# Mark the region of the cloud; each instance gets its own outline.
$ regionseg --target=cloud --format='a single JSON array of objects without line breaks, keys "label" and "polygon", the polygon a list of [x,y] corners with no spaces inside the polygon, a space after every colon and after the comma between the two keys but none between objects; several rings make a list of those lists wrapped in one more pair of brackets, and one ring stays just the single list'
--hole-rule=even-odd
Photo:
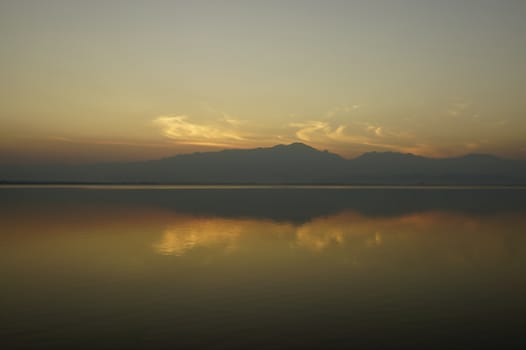
[{"label": "cloud", "polygon": [[157,117],[153,122],[160,127],[164,136],[171,139],[175,140],[180,143],[200,145],[216,145],[218,146],[246,141],[246,139],[236,127],[237,125],[234,119],[223,120],[214,124],[209,124],[192,122],[188,116],[184,115],[167,115]]},{"label": "cloud", "polygon": [[451,103],[448,107],[446,111],[447,114],[454,117],[463,115],[466,112],[470,109],[471,105],[471,103],[467,101],[456,101],[458,102]]},{"label": "cloud", "polygon": [[325,116],[328,118],[331,118],[337,115],[342,114],[347,114],[352,112],[360,108],[362,106],[358,104],[352,104],[354,105],[349,105],[337,106],[327,111]]},{"label": "cloud", "polygon": [[466,143],[465,146],[466,149],[471,151],[476,150],[480,148],[480,144],[476,142],[469,142],[471,143]]},{"label": "cloud", "polygon": [[381,137],[385,136],[384,135],[384,131],[382,127],[381,126],[367,125],[367,131],[368,131],[376,136]]},{"label": "cloud", "polygon": [[313,141],[320,136],[326,136],[331,132],[331,128],[327,122],[321,121],[310,121],[303,123],[291,123],[290,126],[297,129],[295,133],[296,136],[299,140],[308,142]]},{"label": "cloud", "polygon": [[[220,148],[249,148],[271,146],[278,144],[297,142],[304,142],[316,148],[327,149],[348,157],[356,156],[369,151],[392,151],[438,157],[455,153],[448,149],[441,148],[431,142],[426,142],[422,135],[416,135],[411,131],[399,129],[392,126],[369,121],[363,119],[343,120],[337,117],[323,117],[317,120],[309,120],[276,126],[245,120],[240,120],[224,112],[209,109],[214,115],[210,118],[195,120],[189,116],[180,114],[163,115],[154,119],[154,123],[159,127],[163,135],[172,142],[177,144],[215,147]],[[470,151],[478,149],[474,142],[463,142],[460,146],[456,144],[456,149],[466,149]],[[359,105],[336,107],[330,112],[334,115],[340,111],[351,111],[357,109]]]},{"label": "cloud", "polygon": [[232,126],[238,126],[242,125],[246,123],[246,121],[240,120],[238,120],[226,114],[223,117],[222,121]]},{"label": "cloud", "polygon": [[226,123],[232,126],[238,126],[247,123],[247,121],[245,120],[240,120],[234,117],[230,114],[224,111],[218,109],[212,106],[208,103],[205,102],[201,104],[204,111],[209,113],[212,117],[220,116],[219,121],[222,122]]},{"label": "cloud", "polygon": [[327,121],[315,120],[302,123],[291,123],[290,126],[296,128],[295,135],[299,141],[308,142],[314,145],[325,146],[344,147],[354,146],[367,147],[371,149],[380,149],[393,150],[405,152],[413,152],[419,148],[415,141],[415,137],[412,134],[383,126],[364,122],[335,123],[335,120]]},{"label": "cloud", "polygon": [[[338,122],[334,119],[327,120],[316,120],[300,123],[289,123],[298,141],[306,142],[315,147],[328,149],[346,156],[353,157],[369,151],[391,151],[435,157],[451,156],[457,154],[459,150],[464,150],[464,144],[455,144],[451,149],[438,147],[433,142],[428,142],[421,136],[413,132],[375,123],[358,121]],[[474,143],[469,145],[474,148]]]},{"label": "cloud", "polygon": [[190,116],[174,114],[159,116],[152,121],[161,131],[164,136],[173,142],[180,144],[229,148],[248,148],[266,146],[272,146],[281,143],[290,143],[299,140],[292,135],[290,128],[286,126],[272,127],[267,126],[245,120],[240,120],[222,111],[219,118],[207,119],[207,121],[194,121]]}]

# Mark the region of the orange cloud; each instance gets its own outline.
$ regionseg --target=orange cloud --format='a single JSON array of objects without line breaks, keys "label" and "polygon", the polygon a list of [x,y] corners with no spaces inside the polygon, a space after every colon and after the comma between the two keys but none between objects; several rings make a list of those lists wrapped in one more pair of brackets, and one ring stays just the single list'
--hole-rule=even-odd
[{"label": "orange cloud", "polygon": [[184,115],[170,115],[157,117],[153,122],[161,127],[162,132],[164,136],[182,143],[201,145],[220,145],[241,142],[247,140],[236,129],[232,119],[225,120],[225,125],[220,124],[216,125],[201,124],[190,121],[189,117]]}]

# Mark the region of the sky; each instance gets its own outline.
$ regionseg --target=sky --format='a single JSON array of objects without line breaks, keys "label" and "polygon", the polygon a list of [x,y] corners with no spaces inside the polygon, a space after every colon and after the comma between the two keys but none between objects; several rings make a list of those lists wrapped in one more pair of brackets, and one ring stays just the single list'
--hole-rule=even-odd
[{"label": "sky", "polygon": [[62,162],[77,163],[153,159],[184,153],[235,148],[250,148],[301,142],[351,158],[370,151],[394,151],[442,158],[473,153],[488,153],[510,158],[526,158],[526,0],[329,0],[199,1],[1,0],[0,7],[0,163]]}]

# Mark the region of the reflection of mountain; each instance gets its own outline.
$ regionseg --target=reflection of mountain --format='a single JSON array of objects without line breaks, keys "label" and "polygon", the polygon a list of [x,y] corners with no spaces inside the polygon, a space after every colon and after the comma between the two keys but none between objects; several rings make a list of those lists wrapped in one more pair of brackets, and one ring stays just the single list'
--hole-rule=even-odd
[{"label": "reflection of mountain", "polygon": [[181,184],[196,183],[204,184],[208,183],[221,184],[229,183],[244,184],[250,183],[269,184],[445,184],[526,184],[526,161],[508,160],[486,155],[468,155],[463,157],[440,159],[433,159],[413,155],[389,152],[381,153],[371,152],[354,159],[346,160],[335,154],[325,151],[320,151],[300,143],[287,145],[279,145],[269,148],[262,148],[243,150],[226,150],[218,152],[197,153],[144,162],[79,165],[0,166],[0,179],[14,181],[124,183],[177,183]]},{"label": "reflection of mountain", "polygon": [[114,208],[164,210],[201,216],[246,217],[298,222],[304,222],[317,217],[331,215],[348,209],[369,216],[387,216],[400,215],[426,211],[437,211],[488,214],[526,209],[526,191],[518,189],[423,189],[349,189],[345,190],[327,189],[298,189],[186,190],[133,190],[57,189],[19,189],[1,189],[0,210],[5,213],[13,210],[42,212],[53,206],[62,208],[66,221],[67,213],[77,207],[86,207],[104,214],[104,208]]},{"label": "reflection of mountain", "polygon": [[254,237],[260,237],[259,245],[269,233],[293,246],[318,251],[349,244],[359,248],[379,246],[385,243],[387,234],[403,238],[406,233],[426,233],[449,234],[457,229],[478,234],[486,230],[485,225],[490,225],[492,231],[498,231],[499,223],[506,222],[507,227],[523,227],[524,221],[517,221],[526,210],[526,197],[523,190],[509,190],[367,189],[337,190],[305,189],[271,190],[130,190],[42,189],[1,189],[0,221],[9,228],[4,234],[18,234],[25,231],[48,238],[62,231],[67,232],[121,232],[127,236],[150,232],[155,234],[154,249],[161,254],[179,256],[202,249],[220,249],[225,252],[234,252],[249,239],[254,243]]}]

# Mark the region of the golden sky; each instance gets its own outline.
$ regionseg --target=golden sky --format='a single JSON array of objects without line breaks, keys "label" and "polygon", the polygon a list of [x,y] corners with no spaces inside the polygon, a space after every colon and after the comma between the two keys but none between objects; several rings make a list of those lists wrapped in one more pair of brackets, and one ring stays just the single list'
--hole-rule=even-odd
[{"label": "golden sky", "polygon": [[489,153],[516,158],[526,157],[526,0],[375,0],[321,1],[306,0],[224,1],[4,0],[0,4],[0,162],[60,161],[73,162],[149,159],[196,151],[266,146],[300,141],[350,158],[368,151],[399,151],[437,157],[474,153]]}]

